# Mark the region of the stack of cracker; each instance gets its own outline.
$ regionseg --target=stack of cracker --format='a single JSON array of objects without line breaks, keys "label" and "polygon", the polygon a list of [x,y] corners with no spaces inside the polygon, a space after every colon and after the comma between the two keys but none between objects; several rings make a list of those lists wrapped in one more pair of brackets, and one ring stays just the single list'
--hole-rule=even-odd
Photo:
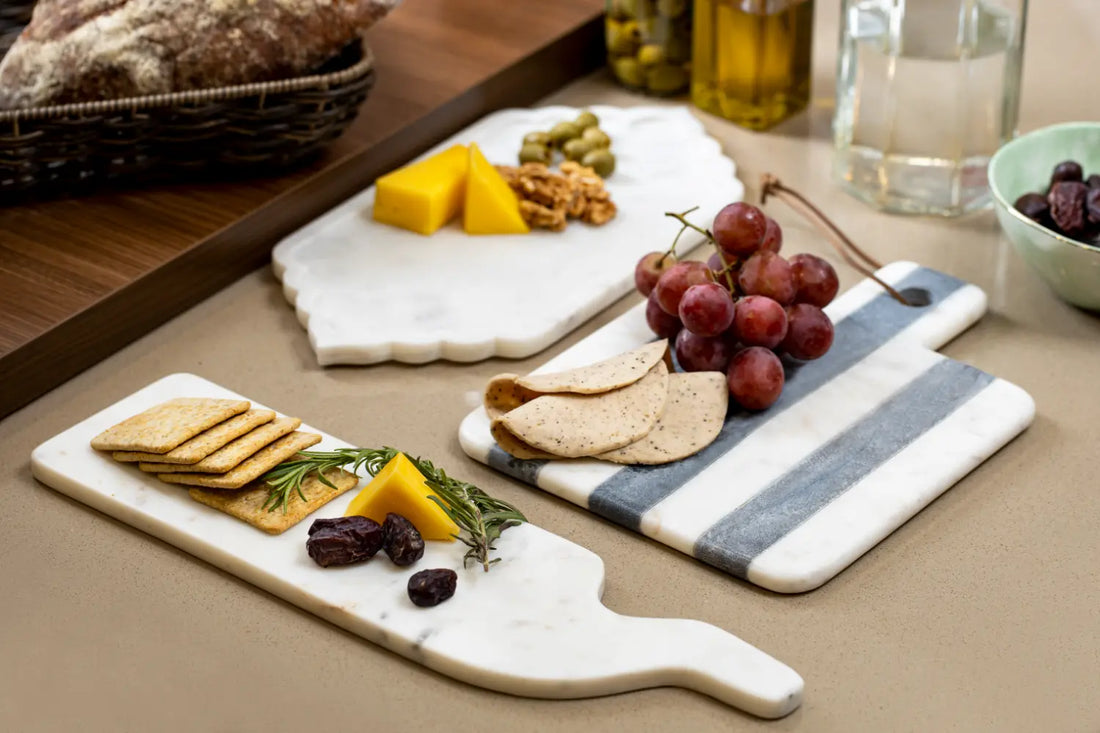
[{"label": "stack of cracker", "polygon": [[590,457],[622,464],[656,465],[680,460],[696,453],[714,441],[722,428],[728,407],[728,390],[725,375],[720,372],[671,373],[667,341],[661,340],[587,366],[550,374],[529,375],[501,374],[489,381],[483,402],[489,418],[491,434],[501,449],[516,458],[527,460]]},{"label": "stack of cracker", "polygon": [[270,489],[259,479],[281,463],[299,457],[299,452],[321,441],[319,434],[297,431],[302,422],[297,418],[279,417],[272,410],[252,409],[249,401],[205,398],[178,398],[161,403],[102,432],[91,441],[92,448],[110,452],[115,460],[131,464],[167,483],[188,485],[190,498],[224,512],[272,534],[281,533],[330,500],[356,486],[358,476],[338,469],[325,475],[338,489],[325,486],[313,474],[301,485],[305,500],[295,494],[286,511],[265,509]]}]

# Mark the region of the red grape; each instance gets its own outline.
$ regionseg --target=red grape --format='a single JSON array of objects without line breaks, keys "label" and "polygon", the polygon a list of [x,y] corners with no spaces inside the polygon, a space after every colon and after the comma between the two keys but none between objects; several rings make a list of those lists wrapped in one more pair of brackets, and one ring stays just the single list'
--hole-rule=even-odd
[{"label": "red grape", "polygon": [[825,354],[831,346],[834,338],[834,327],[827,315],[818,307],[807,303],[798,303],[788,308],[788,332],[780,347],[795,359],[810,360],[818,358]]},{"label": "red grape", "polygon": [[786,306],[794,300],[795,288],[790,265],[785,259],[771,251],[760,251],[748,258],[741,267],[739,282],[742,291],[748,295],[764,295]]},{"label": "red grape", "polygon": [[778,253],[782,246],[783,239],[782,230],[778,223],[770,217],[766,217],[766,227],[760,249]]},{"label": "red grape", "polygon": [[685,291],[693,285],[709,282],[713,282],[713,276],[705,263],[696,261],[688,261],[675,264],[661,275],[653,291],[656,295],[661,308],[671,315],[678,316],[679,303]]},{"label": "red grape", "polygon": [[750,295],[739,300],[736,305],[733,330],[741,342],[747,346],[759,346],[772,349],[776,347],[782,342],[788,331],[787,315],[782,305],[766,296]]},{"label": "red grape", "polygon": [[766,216],[758,207],[742,202],[737,202],[728,205],[722,209],[714,219],[711,231],[718,247],[726,254],[736,257],[746,257],[759,249],[766,232]]},{"label": "red grape", "polygon": [[753,346],[741,350],[732,357],[727,374],[727,381],[731,395],[742,407],[751,410],[762,410],[771,406],[781,395],[785,380],[783,366],[779,359],[772,351],[760,346]]},{"label": "red grape", "polygon": [[636,265],[634,276],[637,290],[643,295],[648,296],[655,286],[661,274],[673,266],[677,261],[674,254],[661,252],[650,252],[642,257]]},{"label": "red grape", "polygon": [[679,318],[665,312],[660,306],[656,299],[655,293],[651,292],[647,299],[646,312],[646,321],[653,332],[660,338],[672,338],[681,330],[682,324]]},{"label": "red grape", "polygon": [[726,330],[734,319],[734,303],[729,291],[715,283],[702,283],[688,288],[681,299],[679,307],[679,318],[686,328],[699,336],[715,336]]},{"label": "red grape", "polygon": [[682,369],[689,372],[702,371],[725,371],[728,364],[732,350],[730,345],[724,337],[706,337],[695,334],[685,328],[678,335],[675,342],[675,350],[677,361]]},{"label": "red grape", "polygon": [[717,251],[710,255],[707,260],[707,266],[715,275],[715,280],[720,280],[724,278],[719,278],[719,273],[725,270],[728,263],[720,251]]},{"label": "red grape", "polygon": [[839,284],[837,275],[833,267],[825,260],[812,254],[800,253],[791,257],[790,262],[792,278],[796,289],[795,302],[808,303],[822,308],[830,303],[838,292]]}]

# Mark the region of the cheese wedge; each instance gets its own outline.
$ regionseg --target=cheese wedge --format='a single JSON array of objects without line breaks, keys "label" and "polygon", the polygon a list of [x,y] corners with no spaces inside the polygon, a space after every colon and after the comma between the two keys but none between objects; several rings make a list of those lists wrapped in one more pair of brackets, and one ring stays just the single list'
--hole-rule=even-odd
[{"label": "cheese wedge", "polygon": [[528,233],[530,229],[520,214],[518,198],[501,175],[486,159],[476,144],[470,144],[469,149],[469,159],[465,198],[464,229],[467,234],[507,234]]},{"label": "cheese wedge", "polygon": [[412,523],[425,540],[453,540],[460,530],[441,507],[428,497],[434,494],[427,484],[423,475],[405,455],[398,453],[349,504],[344,516],[362,515],[382,524],[385,520],[386,514],[392,512],[402,515]]},{"label": "cheese wedge", "polygon": [[396,170],[377,179],[373,216],[374,220],[426,235],[430,235],[457,216],[463,206],[469,157],[466,145],[455,145],[449,149],[423,160]]}]

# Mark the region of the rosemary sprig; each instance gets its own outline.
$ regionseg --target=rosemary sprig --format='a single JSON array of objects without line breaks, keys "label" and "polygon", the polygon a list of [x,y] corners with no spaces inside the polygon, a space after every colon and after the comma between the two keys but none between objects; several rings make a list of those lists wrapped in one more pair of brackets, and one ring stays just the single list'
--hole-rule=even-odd
[{"label": "rosemary sprig", "polygon": [[[464,566],[471,560],[481,564],[486,572],[499,558],[489,559],[489,553],[495,550],[494,543],[505,529],[526,522],[524,515],[508,503],[490,496],[472,484],[452,478],[430,461],[405,454],[424,476],[428,485],[437,496],[430,496],[468,536],[453,535],[470,548],[464,558]],[[282,463],[262,477],[269,487],[269,496],[263,507],[269,511],[279,508],[285,512],[294,492],[304,501],[301,485],[309,475],[316,472],[319,480],[331,488],[336,488],[324,473],[336,468],[346,468],[355,474],[363,467],[372,477],[402,451],[386,447],[382,449],[365,449],[345,448],[332,451],[301,451],[303,458]]]}]

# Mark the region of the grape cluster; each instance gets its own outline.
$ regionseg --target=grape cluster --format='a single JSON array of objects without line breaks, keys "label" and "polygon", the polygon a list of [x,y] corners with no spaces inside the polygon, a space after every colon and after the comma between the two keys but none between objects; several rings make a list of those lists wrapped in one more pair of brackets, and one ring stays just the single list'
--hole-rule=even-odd
[{"label": "grape cluster", "polygon": [[657,337],[672,339],[678,364],[686,371],[725,371],[731,397],[746,410],[763,410],[778,400],[786,380],[781,356],[801,361],[819,358],[833,345],[834,326],[822,309],[836,296],[839,284],[835,270],[827,261],[811,254],[796,254],[788,260],[781,256],[782,231],[779,225],[755,206],[740,202],[727,205],[719,212],[706,235],[716,250],[706,262],[677,261],[674,251],[647,253],[635,267],[635,285],[648,300],[645,319]]}]

